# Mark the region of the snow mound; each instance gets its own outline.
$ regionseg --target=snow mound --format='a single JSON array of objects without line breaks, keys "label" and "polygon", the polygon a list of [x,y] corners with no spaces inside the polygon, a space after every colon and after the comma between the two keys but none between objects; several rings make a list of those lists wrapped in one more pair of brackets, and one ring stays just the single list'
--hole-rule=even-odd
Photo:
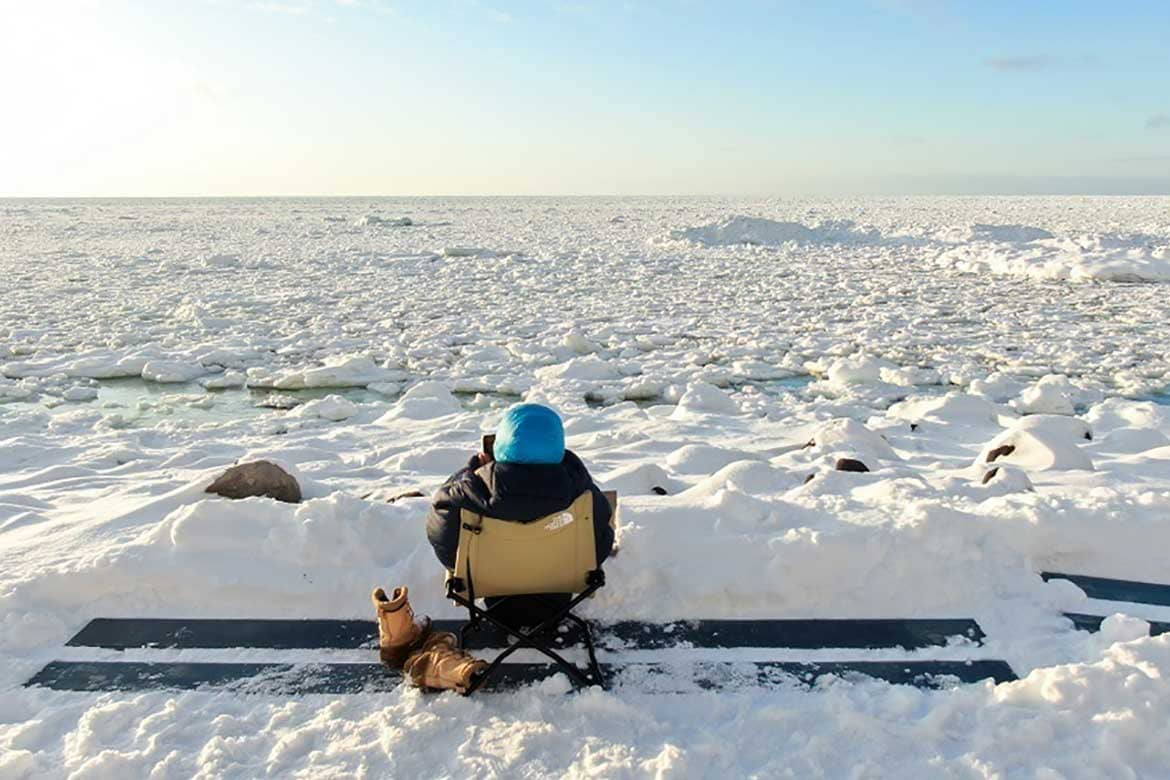
[{"label": "snow mound", "polygon": [[867,355],[859,355],[839,358],[831,364],[827,372],[827,378],[829,382],[836,385],[865,384],[877,383],[882,381],[882,370],[896,368],[892,363]]},{"label": "snow mound", "polygon": [[881,381],[893,385],[908,387],[919,385],[935,385],[942,384],[941,376],[936,369],[913,366],[883,366],[880,370]]},{"label": "snow mound", "polygon": [[889,411],[890,416],[915,422],[923,420],[944,424],[969,425],[998,425],[999,410],[994,404],[981,397],[961,392],[951,392],[944,396],[913,399],[898,403],[891,407]]},{"label": "snow mound", "polygon": [[405,392],[394,407],[379,419],[379,423],[390,424],[399,419],[427,420],[457,413],[461,410],[458,400],[453,396],[447,383],[436,380],[426,380],[418,383]]},{"label": "snow mound", "polygon": [[95,400],[98,396],[98,389],[95,387],[81,386],[72,386],[62,393],[61,397],[66,401],[73,402],[81,402]]},{"label": "snow mound", "polygon": [[141,375],[144,380],[160,383],[184,383],[192,381],[207,373],[207,369],[198,364],[187,363],[178,361],[160,360],[153,360],[146,363],[142,368]]},{"label": "snow mound", "polygon": [[588,355],[584,357],[573,358],[564,363],[542,368],[536,371],[537,378],[543,381],[562,381],[581,380],[594,381],[619,379],[621,375],[617,369],[608,362],[595,355]]},{"label": "snow mound", "polygon": [[410,226],[414,224],[412,220],[408,217],[388,218],[375,215],[366,215],[357,219],[354,224],[360,227],[370,226],[387,227],[401,227]]},{"label": "snow mound", "polygon": [[466,246],[445,246],[441,252],[442,256],[450,258],[486,258],[495,257],[497,253],[484,247]]},{"label": "snow mound", "polygon": [[1130,427],[1170,430],[1170,410],[1148,401],[1135,401],[1119,398],[1110,398],[1090,408],[1085,417],[1095,430],[1104,433],[1114,429]]},{"label": "snow mound", "polygon": [[1017,430],[1040,431],[1069,440],[1081,443],[1093,440],[1092,430],[1088,423],[1080,418],[1058,414],[1033,414],[1021,418],[1012,425],[1013,429]]},{"label": "snow mound", "polygon": [[337,422],[347,419],[357,413],[358,409],[357,405],[341,396],[332,393],[324,398],[312,400],[298,407],[290,413],[290,417],[315,418]]},{"label": "snow mound", "polygon": [[827,422],[818,429],[810,441],[812,448],[822,454],[845,455],[858,455],[862,461],[872,466],[874,461],[899,461],[899,457],[884,438],[858,421],[848,418],[838,418]]},{"label": "snow mound", "polygon": [[406,376],[401,372],[379,367],[369,356],[337,356],[327,360],[323,366],[279,375],[270,386],[283,390],[314,388],[331,388],[364,387],[372,383],[401,380]]},{"label": "snow mound", "polygon": [[601,476],[596,480],[604,489],[617,491],[620,495],[655,495],[655,488],[660,488],[670,495],[680,492],[684,488],[683,483],[672,477],[660,466],[650,463],[634,463],[620,467]]},{"label": "snow mound", "polygon": [[1030,492],[1034,490],[1034,485],[1025,471],[1019,468],[997,462],[985,470],[980,483],[987,494],[994,495],[1005,495],[1015,493]]},{"label": "snow mound", "polygon": [[239,371],[230,370],[218,375],[202,378],[198,380],[200,385],[209,390],[218,390],[240,388],[245,386],[246,382],[246,375]]},{"label": "snow mound", "polygon": [[792,370],[778,366],[768,362],[757,360],[739,360],[732,363],[731,370],[736,376],[746,380],[761,381],[784,379],[794,376],[796,372]]},{"label": "snow mound", "polygon": [[976,223],[971,225],[966,237],[967,241],[979,241],[1023,243],[1055,238],[1054,234],[1047,230],[1030,226],[1015,224],[1001,225]]},{"label": "snow mound", "polygon": [[[370,589],[370,582],[378,582],[385,568],[401,560],[405,549],[413,549],[418,529],[410,507],[371,503],[337,494],[293,505],[257,498],[238,501],[200,500],[180,506],[147,531],[123,553],[135,575],[123,585],[132,589],[136,583],[150,583],[151,597],[161,600],[197,581],[210,609],[223,611],[239,601],[232,595],[244,589],[283,600],[297,590],[304,604],[287,607],[289,615],[332,614],[337,604],[356,599]],[[419,557],[418,577],[434,563]],[[313,578],[302,577],[304,571],[313,571]]]},{"label": "snow mound", "polygon": [[745,245],[762,246],[779,246],[789,243],[807,244],[828,243],[865,243],[874,242],[881,239],[879,231],[862,229],[851,220],[839,220],[822,222],[810,227],[798,222],[780,221],[739,215],[711,224],[672,231],[668,236],[672,239],[711,247]]},{"label": "snow mound", "polygon": [[759,459],[753,453],[706,444],[692,444],[676,449],[667,456],[666,463],[674,472],[682,474],[711,474],[736,461]]},{"label": "snow mound", "polygon": [[687,490],[683,495],[690,499],[715,496],[719,491],[732,489],[748,495],[777,494],[794,486],[793,478],[783,471],[759,460],[737,460],[725,466]]},{"label": "snow mound", "polygon": [[464,363],[478,368],[503,365],[509,363],[512,357],[511,353],[505,348],[500,346],[487,345],[466,350],[462,356]]},{"label": "snow mound", "polygon": [[1056,375],[1049,375],[1042,378],[1022,392],[1014,407],[1020,412],[1026,414],[1040,414],[1073,415],[1075,411],[1072,395],[1072,387],[1067,377]]},{"label": "snow mound", "polygon": [[981,396],[998,403],[1006,402],[1018,396],[1025,389],[1025,384],[1018,379],[998,371],[994,371],[985,377],[973,380],[968,386],[968,391],[975,395]]},{"label": "snow mound", "polygon": [[433,446],[419,448],[391,459],[385,466],[391,472],[409,472],[438,475],[443,479],[468,465],[470,449],[466,446]]},{"label": "snow mound", "polygon": [[1043,425],[1030,428],[1016,426],[1005,431],[997,436],[982,449],[977,459],[977,464],[1005,464],[1017,466],[1031,472],[1078,470],[1093,471],[1094,467],[1089,455],[1081,448],[1079,442],[1084,441],[1054,426]]},{"label": "snow mound", "polygon": [[235,254],[214,254],[204,258],[203,263],[205,267],[212,268],[223,268],[227,269],[240,267],[241,261],[239,256]]},{"label": "snow mound", "polygon": [[582,355],[594,353],[598,351],[599,347],[578,330],[572,330],[566,334],[562,341],[562,345]]},{"label": "snow mound", "polygon": [[689,384],[686,391],[679,400],[677,409],[672,413],[672,418],[676,419],[695,414],[710,414],[733,415],[740,413],[740,408],[736,401],[721,390],[710,384],[703,382]]},{"label": "snow mound", "polygon": [[1170,437],[1156,430],[1148,428],[1122,427],[1114,430],[1097,440],[1094,447],[1094,451],[1123,454],[1135,454],[1170,446]]},{"label": "snow mound", "polygon": [[1170,243],[1153,237],[1110,234],[1091,234],[1074,237],[1061,237],[1009,242],[976,241],[949,249],[938,257],[939,265],[966,272],[1030,277],[1045,280],[1129,282],[1170,282]]}]

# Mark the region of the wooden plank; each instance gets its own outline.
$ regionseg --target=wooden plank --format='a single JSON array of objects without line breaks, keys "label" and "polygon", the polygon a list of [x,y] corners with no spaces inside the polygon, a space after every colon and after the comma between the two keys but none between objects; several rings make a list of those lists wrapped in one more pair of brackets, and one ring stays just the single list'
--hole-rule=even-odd
[{"label": "wooden plank", "polygon": [[[87,692],[131,692],[153,690],[224,690],[247,694],[290,696],[314,694],[354,694],[392,691],[402,684],[401,675],[378,664],[327,664],[305,665],[261,663],[199,663],[81,662],[53,661],[26,683],[26,687],[43,687],[55,690]],[[746,687],[810,686],[828,676],[850,679],[863,677],[919,687],[943,687],[956,682],[971,683],[989,679],[998,683],[1017,679],[1009,666],[1001,661],[907,661],[802,663],[798,662],[767,662],[747,663],[701,662],[690,664],[634,663],[602,667],[610,685],[637,687],[656,692],[680,692],[696,688],[711,690]],[[542,664],[505,664],[486,690],[511,688],[545,679],[559,672],[554,666]]]},{"label": "wooden plank", "polygon": [[[656,623],[625,621],[597,627],[594,634],[599,647],[610,649],[657,649],[682,646],[709,648],[920,648],[947,645],[956,636],[980,644],[985,635],[975,621],[967,619],[812,619],[746,620],[703,620]],[[377,623],[361,620],[123,619],[96,618],[66,643],[70,646],[115,649],[142,648],[178,648],[357,649],[377,645]],[[492,629],[470,633],[468,645],[470,649],[501,647],[507,642]],[[436,630],[459,632],[465,621],[435,621]],[[579,639],[574,634],[560,635],[563,644],[573,644]]]},{"label": "wooden plank", "polygon": [[1042,572],[1041,576],[1046,582],[1055,579],[1068,580],[1084,591],[1088,597],[1104,600],[1155,605],[1170,606],[1170,585],[1098,577],[1083,575],[1049,572]]},{"label": "wooden plank", "polygon": [[[1072,621],[1076,629],[1093,633],[1098,632],[1105,617],[1078,613],[1064,613],[1065,617]],[[1152,621],[1147,621],[1150,626],[1150,636],[1157,636],[1170,632],[1170,622]]]}]

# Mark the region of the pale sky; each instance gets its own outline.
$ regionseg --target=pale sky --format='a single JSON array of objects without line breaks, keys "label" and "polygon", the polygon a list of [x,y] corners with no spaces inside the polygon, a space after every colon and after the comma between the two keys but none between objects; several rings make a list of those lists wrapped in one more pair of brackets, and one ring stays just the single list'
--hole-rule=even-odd
[{"label": "pale sky", "polygon": [[1170,2],[963,2],[943,0],[507,2],[496,0],[0,0],[0,196],[401,195],[522,194],[778,194],[1050,192],[1170,194]]}]

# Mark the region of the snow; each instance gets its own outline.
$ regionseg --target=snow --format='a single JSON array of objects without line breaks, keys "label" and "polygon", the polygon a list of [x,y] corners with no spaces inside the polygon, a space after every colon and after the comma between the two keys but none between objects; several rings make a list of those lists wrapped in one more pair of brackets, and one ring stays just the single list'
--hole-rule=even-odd
[{"label": "snow", "polygon": [[1024,225],[973,224],[967,232],[965,241],[989,241],[1023,243],[1055,238],[1054,234],[1047,230],[1040,228]]},{"label": "snow", "polygon": [[178,361],[160,360],[153,360],[146,363],[142,369],[142,377],[147,380],[159,383],[186,383],[206,373],[206,369],[197,364],[191,364]]},{"label": "snow", "polygon": [[324,398],[313,400],[297,407],[291,416],[302,417],[314,417],[335,422],[341,421],[353,416],[357,413],[358,407],[352,402],[336,394],[332,394]]},{"label": "snow", "polygon": [[[1092,460],[1075,437],[1070,437],[1055,429],[1034,428],[1030,429],[1017,425],[998,435],[987,444],[980,453],[977,462],[1015,465],[1032,472],[1052,470],[1093,470]],[[1010,452],[996,453],[1010,448]]]},{"label": "snow", "polygon": [[889,364],[867,355],[839,358],[832,363],[827,371],[828,381],[835,384],[874,383],[881,381],[881,373],[883,369],[894,368]]},{"label": "snow", "polygon": [[[1159,607],[1100,604],[1067,582],[1042,582],[1044,568],[1170,584],[1170,407],[1153,402],[1170,388],[1166,297],[1160,284],[1107,284],[1134,270],[1152,280],[1170,242],[1166,199],[941,198],[892,200],[768,201],[613,199],[110,201],[0,203],[0,311],[0,777],[509,776],[1170,777],[1170,636],[1148,638],[1145,620],[1166,619]],[[987,644],[914,651],[778,651],[784,658],[1005,658],[1022,679],[928,691],[863,680],[826,680],[816,687],[649,693],[633,686],[565,695],[564,680],[470,700],[400,689],[388,694],[288,697],[202,692],[79,694],[20,687],[49,659],[97,657],[63,644],[93,616],[367,618],[371,587],[409,584],[419,612],[455,617],[422,529],[428,498],[381,499],[415,489],[429,496],[519,398],[556,403],[569,440],[601,485],[621,491],[619,555],[606,565],[608,584],[583,610],[601,620],[769,617],[974,617],[988,634]],[[306,499],[299,505],[206,496],[205,485],[234,462],[269,458],[297,476]],[[146,651],[101,656],[175,660],[281,660],[291,651]],[[1074,632],[1061,611],[1114,612],[1097,635]],[[370,216],[405,213],[420,227],[382,230]],[[445,254],[434,247],[515,247],[508,253]],[[835,471],[845,457],[863,460],[869,473]]]},{"label": "snow", "polygon": [[230,370],[219,375],[202,378],[198,382],[205,388],[211,390],[220,390],[238,388],[244,387],[246,383],[246,375],[240,371]]},{"label": "snow", "polygon": [[740,410],[735,400],[713,385],[703,382],[697,382],[689,385],[679,400],[674,417],[684,417],[690,415],[707,413],[722,414],[737,414]]},{"label": "snow", "polygon": [[1111,233],[1054,235],[1041,229],[1024,226],[999,226],[994,230],[973,231],[973,241],[945,251],[938,256],[938,264],[973,273],[989,272],[994,274],[1077,281],[1135,282],[1170,282],[1170,242],[1164,237]]},{"label": "snow", "polygon": [[492,257],[496,254],[488,249],[482,247],[466,246],[447,246],[442,249],[441,253],[444,257],[455,258]]},{"label": "snow", "polygon": [[342,356],[330,357],[323,366],[304,370],[291,372],[277,377],[271,381],[271,386],[280,390],[319,388],[363,387],[371,384],[404,379],[406,375],[401,372],[378,365],[368,356]]},{"label": "snow", "polygon": [[461,407],[452,395],[448,384],[438,381],[431,380],[418,383],[405,392],[398,403],[378,420],[391,424],[401,419],[427,420],[459,412]]},{"label": "snow", "polygon": [[241,261],[237,255],[231,254],[215,254],[204,259],[204,265],[213,268],[235,268],[239,266]]},{"label": "snow", "polygon": [[355,220],[354,224],[359,227],[373,226],[386,227],[408,227],[414,224],[411,218],[407,217],[384,217],[377,215],[372,214],[365,215]]},{"label": "snow", "polygon": [[1043,414],[1072,415],[1074,411],[1074,404],[1069,392],[1070,386],[1068,378],[1063,376],[1050,375],[1042,378],[1021,392],[1016,408],[1021,412],[1027,414]]},{"label": "snow", "polygon": [[80,386],[73,386],[64,392],[61,397],[65,400],[74,402],[95,400],[98,396],[98,391],[96,387]]},{"label": "snow", "polygon": [[881,240],[881,235],[875,231],[862,229],[850,220],[827,221],[808,226],[803,223],[737,215],[712,224],[671,231],[670,239],[714,247],[740,245],[779,246],[789,243],[855,242],[867,242]]},{"label": "snow", "polygon": [[822,424],[815,432],[809,443],[814,451],[830,455],[845,456],[860,455],[863,461],[892,461],[900,459],[893,449],[883,437],[856,420],[848,418],[838,418]]}]

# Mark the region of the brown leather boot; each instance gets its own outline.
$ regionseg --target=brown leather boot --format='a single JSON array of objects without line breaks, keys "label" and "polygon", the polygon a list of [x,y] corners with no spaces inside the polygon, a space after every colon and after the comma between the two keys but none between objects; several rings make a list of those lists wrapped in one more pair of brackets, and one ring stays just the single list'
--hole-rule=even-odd
[{"label": "brown leather boot", "polygon": [[372,600],[377,610],[379,633],[380,656],[383,663],[395,669],[401,669],[411,653],[419,648],[431,633],[431,619],[425,616],[417,621],[408,600],[408,588],[404,586],[395,589],[389,598],[383,588],[376,588],[372,594]]},{"label": "brown leather boot", "polygon": [[420,649],[410,656],[405,665],[404,671],[416,686],[429,689],[453,690],[465,694],[475,674],[487,668],[487,662],[477,659],[457,648],[455,635],[448,632],[437,632],[427,638]]}]

